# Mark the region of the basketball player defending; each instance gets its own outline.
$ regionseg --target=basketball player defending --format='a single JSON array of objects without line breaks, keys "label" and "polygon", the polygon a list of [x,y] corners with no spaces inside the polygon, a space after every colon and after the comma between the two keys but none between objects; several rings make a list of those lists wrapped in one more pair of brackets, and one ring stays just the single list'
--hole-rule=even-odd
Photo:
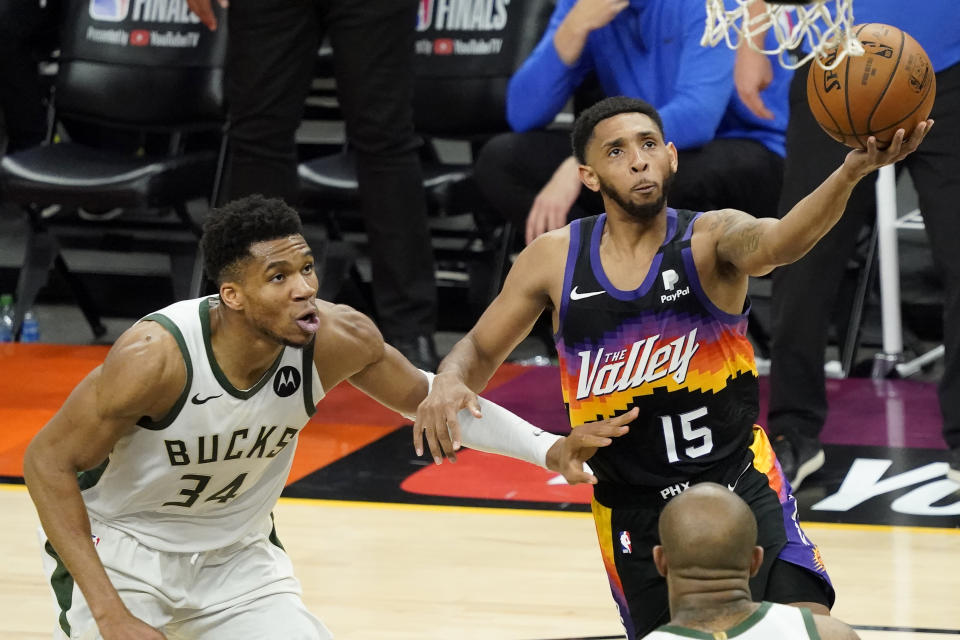
[{"label": "basketball player defending", "polygon": [[796,505],[763,431],[754,425],[758,414],[758,380],[752,349],[746,337],[748,276],[764,274],[805,254],[840,217],[853,186],[872,169],[905,158],[920,142],[933,121],[921,122],[906,141],[902,129],[882,152],[871,137],[867,151],[851,151],[836,171],[782,219],[761,218],[730,209],[696,213],[667,207],[667,192],[677,168],[677,151],[665,138],[658,112],[644,101],[619,97],[605,99],[579,115],[571,137],[583,184],[602,195],[607,213],[580,220],[538,238],[519,255],[499,296],[441,364],[427,400],[418,409],[413,442],[419,447],[424,433],[433,452],[452,450],[459,437],[456,411],[469,406],[476,413],[476,395],[545,309],[552,312],[563,394],[574,431],[588,421],[639,411],[627,434],[596,453],[589,463],[597,478],[592,507],[609,582],[630,639],[640,637],[668,620],[666,584],[658,575],[651,556],[658,514],[668,500],[698,482],[709,480],[727,485],[747,501],[757,518],[766,560],[751,582],[754,597],[785,603],[807,603],[815,612],[828,613],[834,593],[816,550],[796,524]]},{"label": "basketball player defending", "polygon": [[[28,445],[23,474],[43,526],[44,564],[59,610],[57,637],[115,640],[154,640],[165,637],[198,640],[328,639],[331,633],[302,604],[299,585],[273,528],[271,512],[287,479],[298,435],[327,391],[345,379],[388,407],[411,416],[428,391],[427,377],[386,344],[370,320],[352,309],[316,300],[318,276],[296,212],[279,201],[251,195],[213,212],[206,223],[202,242],[206,271],[219,285],[219,295],[175,303],[141,320],[119,337],[102,364],[80,382],[57,413]],[[490,403],[481,422],[467,418],[464,443],[472,443],[470,428],[495,435],[505,452],[564,473],[570,482],[596,480],[583,470],[583,459],[627,429],[617,421],[596,424],[587,438],[561,438],[539,431]]]},{"label": "basketball player defending", "polygon": [[694,486],[667,504],[659,519],[660,544],[653,548],[653,559],[660,574],[666,579],[671,613],[670,623],[645,636],[645,640],[686,640],[690,638],[753,640],[855,640],[860,637],[846,624],[828,616],[816,615],[806,608],[797,608],[769,602],[752,602],[749,581],[760,569],[764,554],[764,548],[756,545],[758,529],[756,519],[747,504],[733,492],[718,484],[706,482]]}]

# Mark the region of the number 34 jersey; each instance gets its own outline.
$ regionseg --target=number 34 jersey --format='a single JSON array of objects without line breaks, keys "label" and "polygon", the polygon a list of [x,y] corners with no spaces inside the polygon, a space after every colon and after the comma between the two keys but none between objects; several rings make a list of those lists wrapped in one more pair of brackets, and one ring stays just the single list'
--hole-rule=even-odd
[{"label": "number 34 jersey", "polygon": [[162,551],[197,552],[224,547],[242,539],[249,532],[269,526],[270,514],[288,478],[300,429],[306,425],[323,393],[313,361],[313,344],[302,349],[286,347],[252,388],[240,391],[231,384],[216,362],[210,340],[210,310],[218,301],[217,296],[177,302],[143,319],[156,322],[175,337],[186,367],[186,384],[173,409],[155,422],[143,417],[132,432],[119,439],[104,465],[81,474],[79,480],[84,501],[91,516],[140,540],[145,545]]},{"label": "number 34 jersey", "polygon": [[570,247],[566,263],[556,344],[559,358],[563,395],[572,427],[622,414],[634,407],[640,408],[628,434],[599,449],[588,462],[600,481],[658,488],[695,477],[733,456],[742,461],[758,412],[758,380],[752,347],[746,336],[747,314],[730,315],[715,306],[702,289],[689,245],[696,213],[668,208],[666,237],[641,285],[632,292],[615,288],[604,272],[599,251],[606,214],[574,221],[570,227]]}]

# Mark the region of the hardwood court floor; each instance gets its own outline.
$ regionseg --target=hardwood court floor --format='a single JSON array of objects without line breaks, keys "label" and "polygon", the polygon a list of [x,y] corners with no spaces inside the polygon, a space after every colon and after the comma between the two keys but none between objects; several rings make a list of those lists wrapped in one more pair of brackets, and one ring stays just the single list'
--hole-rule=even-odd
[{"label": "hardwood court floor", "polygon": [[[551,640],[563,638],[614,638],[620,631],[600,563],[590,517],[583,513],[282,499],[276,514],[278,532],[295,565],[308,607],[341,639],[474,639]],[[943,633],[862,629],[862,638],[880,640],[957,638],[960,621],[957,581],[960,571],[960,535],[956,530],[811,524],[806,530],[819,544],[840,596],[833,614],[853,624],[874,627],[941,629]],[[49,639],[54,607],[40,571],[40,550],[36,535],[36,517],[24,488],[10,485],[0,488],[0,512],[5,513],[5,526],[0,529],[0,544],[6,558],[0,582],[0,640]]]},{"label": "hardwood court floor", "polygon": [[[342,640],[472,640],[542,640],[615,638],[620,632],[586,505],[589,487],[567,487],[546,472],[526,464],[475,452],[464,452],[456,465],[433,466],[415,458],[404,422],[346,385],[331,392],[299,439],[298,452],[286,494],[276,510],[278,532],[295,564],[307,604]],[[824,434],[828,464],[797,493],[806,532],[818,543],[839,595],[834,614],[859,627],[867,640],[960,638],[960,493],[944,477],[942,443],[938,443],[934,386],[900,382],[890,384],[851,380],[829,383],[835,410]],[[0,483],[0,550],[0,640],[50,639],[54,622],[53,602],[41,574],[36,514],[21,483],[23,450],[30,437],[53,413],[75,383],[104,357],[104,348],[0,344]],[[546,428],[563,428],[554,369],[504,366],[486,395]]]}]

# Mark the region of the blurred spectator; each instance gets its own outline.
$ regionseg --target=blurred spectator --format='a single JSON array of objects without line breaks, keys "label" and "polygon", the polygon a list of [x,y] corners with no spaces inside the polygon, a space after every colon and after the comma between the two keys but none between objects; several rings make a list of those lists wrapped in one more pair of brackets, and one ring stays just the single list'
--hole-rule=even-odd
[{"label": "blurred spectator", "polygon": [[[361,207],[369,238],[373,291],[379,324],[388,340],[418,367],[434,370],[437,362],[433,336],[436,324],[437,291],[418,148],[421,143],[413,128],[412,105],[414,50],[417,0],[259,0],[231,3],[228,18],[227,97],[230,107],[229,140],[221,202],[256,192],[295,203],[298,198],[297,156],[295,138],[313,75],[321,37],[326,34],[332,44],[336,85],[349,143],[356,155]],[[209,0],[188,0],[191,8],[210,29],[218,26]]]},{"label": "blurred spectator", "polygon": [[[863,227],[875,221],[875,178],[862,181],[854,190],[842,219],[808,254],[795,263],[778,268],[773,274],[770,406],[767,423],[782,469],[794,488],[825,463],[819,436],[827,415],[824,363],[829,323],[847,264]],[[935,264],[943,278],[945,365],[939,388],[944,438],[949,448],[949,477],[960,483],[960,218],[957,211],[960,194],[960,85],[960,13],[952,0],[929,0],[920,11],[904,11],[900,0],[857,0],[854,7],[856,23],[882,23],[896,26],[913,36],[926,50],[936,71],[937,95],[931,116],[936,123],[920,148],[900,164],[909,169],[918,197]],[[792,81],[784,185],[779,208],[782,215],[825,178],[849,150],[823,132],[812,117],[806,98],[807,67],[799,69]],[[747,90],[756,80],[745,76],[737,79]]]},{"label": "blurred spectator", "polygon": [[669,195],[671,206],[701,210],[730,206],[760,216],[774,216],[781,183],[787,115],[786,102],[790,72],[778,67],[773,69],[763,96],[771,111],[759,117],[753,114],[734,92],[734,52],[723,47],[705,48],[700,46],[705,16],[704,0],[559,0],[547,30],[535,50],[511,80],[507,101],[509,123],[518,133],[499,135],[483,148],[477,162],[476,177],[481,189],[502,216],[525,228],[527,243],[540,234],[565,225],[568,220],[601,212],[603,204],[597,194],[582,189],[566,132],[542,129],[551,123],[590,74],[595,74],[603,96],[624,95],[643,99],[654,105],[663,117],[665,137],[679,149],[679,169]]}]

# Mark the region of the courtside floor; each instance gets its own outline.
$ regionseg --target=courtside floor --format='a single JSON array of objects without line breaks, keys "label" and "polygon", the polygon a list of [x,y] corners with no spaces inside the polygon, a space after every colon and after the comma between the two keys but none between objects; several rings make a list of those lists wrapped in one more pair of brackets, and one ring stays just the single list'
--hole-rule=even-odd
[{"label": "courtside floor", "polygon": [[[344,384],[322,401],[317,414],[301,435],[290,483],[276,513],[278,534],[295,563],[308,606],[342,639],[493,639],[540,640],[616,638],[620,630],[601,564],[588,507],[589,487],[570,487],[550,473],[516,461],[472,451],[463,451],[457,464],[433,465],[414,455],[407,422]],[[824,433],[827,463],[797,494],[806,531],[818,543],[839,593],[834,614],[860,628],[862,638],[881,640],[960,638],[960,487],[947,480],[934,384],[919,381],[829,380],[832,413]],[[104,358],[106,346],[0,345],[0,513],[5,514],[0,536],[4,559],[0,573],[0,640],[51,638],[54,605],[41,576],[36,516],[22,483],[22,454],[31,436],[51,416],[77,381]],[[555,368],[504,365],[485,395],[548,430],[563,431],[565,421]]]}]

